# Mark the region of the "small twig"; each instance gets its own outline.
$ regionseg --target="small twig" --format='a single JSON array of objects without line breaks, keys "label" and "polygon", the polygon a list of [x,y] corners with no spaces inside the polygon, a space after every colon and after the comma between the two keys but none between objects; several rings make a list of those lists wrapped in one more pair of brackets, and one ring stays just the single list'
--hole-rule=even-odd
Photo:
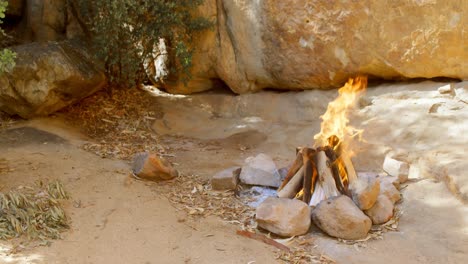
[{"label": "small twig", "polygon": [[276,241],[265,236],[265,235],[253,233],[245,230],[238,230],[236,233],[241,236],[242,236],[253,239],[259,241],[260,241],[266,244],[271,245],[279,249],[287,252],[291,252],[290,248]]}]

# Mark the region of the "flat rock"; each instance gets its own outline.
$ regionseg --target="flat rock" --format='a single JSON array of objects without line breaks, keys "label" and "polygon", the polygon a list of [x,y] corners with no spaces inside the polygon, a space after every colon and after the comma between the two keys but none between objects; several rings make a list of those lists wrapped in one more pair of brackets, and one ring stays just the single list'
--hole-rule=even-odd
[{"label": "flat rock", "polygon": [[388,197],[392,203],[396,203],[397,202],[401,199],[401,195],[399,191],[397,189],[392,182],[388,181],[381,181],[380,186],[380,194],[382,194]]},{"label": "flat rock", "polygon": [[369,209],[373,206],[376,201],[380,191],[380,182],[379,178],[373,177],[358,177],[353,183],[350,187],[351,195],[353,201],[361,210],[365,210]]},{"label": "flat rock", "polygon": [[242,168],[240,175],[240,181],[245,184],[252,185],[256,185],[274,187],[276,188],[280,186],[281,182],[280,176],[276,168],[274,161],[267,155],[262,153],[254,157],[250,157],[245,160],[245,164]]},{"label": "flat rock", "polygon": [[214,175],[211,180],[211,184],[213,189],[216,190],[235,190],[237,186],[239,180],[239,176],[241,169],[240,167],[233,167],[226,169],[219,172]]},{"label": "flat rock", "polygon": [[312,211],[312,219],[315,225],[319,227],[323,231],[329,235],[335,237],[350,240],[362,239],[366,237],[371,227],[372,223],[369,217],[364,214],[354,203],[350,198],[344,195],[341,195],[324,200],[317,205]]},{"label": "flat rock", "polygon": [[391,219],[393,215],[394,205],[392,201],[385,195],[384,196],[383,194],[378,196],[377,200],[373,207],[368,210],[365,210],[364,213],[371,219],[373,224],[381,224],[385,223]]},{"label": "flat rock", "polygon": [[310,207],[305,203],[295,199],[269,197],[256,209],[256,219],[259,227],[278,235],[287,237],[301,235],[307,233],[311,224],[310,213]]}]

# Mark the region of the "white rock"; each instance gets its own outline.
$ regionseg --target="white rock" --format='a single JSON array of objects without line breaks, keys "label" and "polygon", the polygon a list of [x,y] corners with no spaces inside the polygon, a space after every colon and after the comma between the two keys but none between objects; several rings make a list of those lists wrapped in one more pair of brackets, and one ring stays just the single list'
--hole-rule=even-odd
[{"label": "white rock", "polygon": [[281,236],[295,236],[307,233],[311,224],[310,211],[310,207],[305,203],[296,199],[280,198],[269,197],[256,209],[256,219],[259,227]]},{"label": "white rock", "polygon": [[452,84],[448,84],[446,85],[445,85],[441,87],[438,88],[438,92],[441,94],[445,94],[450,93],[453,91],[453,87]]},{"label": "white rock", "polygon": [[421,172],[419,166],[420,165],[415,164],[411,164],[409,170],[408,179],[421,179],[422,177]]},{"label": "white rock", "polygon": [[245,160],[245,164],[242,168],[240,175],[240,181],[245,184],[252,185],[268,186],[276,188],[280,186],[281,182],[280,176],[276,168],[274,161],[267,155],[262,153],[254,157],[250,157]]},{"label": "white rock", "polygon": [[385,223],[391,219],[393,215],[394,205],[392,201],[385,195],[384,196],[383,194],[378,196],[377,200],[373,207],[368,210],[365,210],[364,213],[371,219],[373,224],[381,224]]},{"label": "white rock", "polygon": [[350,185],[351,197],[354,202],[361,210],[365,210],[369,209],[373,206],[376,201],[380,191],[380,180],[376,177],[359,177]]},{"label": "white rock", "polygon": [[366,237],[371,227],[372,223],[369,217],[364,214],[354,203],[350,198],[344,195],[341,195],[324,200],[317,205],[312,211],[312,219],[315,225],[330,236],[351,240],[361,239]]},{"label": "white rock", "polygon": [[232,167],[221,171],[214,175],[211,181],[212,187],[215,190],[235,190],[237,186],[239,180],[239,176],[241,169],[240,167]]},{"label": "white rock", "polygon": [[400,183],[403,183],[407,181],[409,172],[409,164],[403,161],[400,161],[395,159],[388,155],[387,155],[384,161],[383,168],[383,170],[392,176],[398,177]]}]

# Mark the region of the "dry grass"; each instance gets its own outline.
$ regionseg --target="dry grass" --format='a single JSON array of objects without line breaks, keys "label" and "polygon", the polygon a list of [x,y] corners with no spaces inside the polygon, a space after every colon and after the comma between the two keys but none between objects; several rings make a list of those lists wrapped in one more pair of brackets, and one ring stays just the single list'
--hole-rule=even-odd
[{"label": "dry grass", "polygon": [[0,192],[0,239],[8,239],[20,237],[24,235],[30,240],[38,240],[45,242],[50,239],[56,239],[60,238],[60,233],[69,228],[68,219],[65,212],[62,208],[61,201],[69,198],[61,183],[57,181],[47,184],[39,182],[33,186],[21,186],[6,193]]},{"label": "dry grass", "polygon": [[114,89],[111,91],[101,91],[89,97],[74,105],[68,107],[60,112],[66,115],[66,120],[73,125],[80,128],[84,134],[96,141],[95,143],[89,143],[82,146],[86,150],[92,152],[102,157],[129,160],[135,153],[143,151],[150,151],[159,153],[163,153],[164,149],[158,144],[158,139],[151,129],[151,125],[157,117],[158,113],[154,112],[157,107],[154,98],[144,91],[134,88],[132,89]]}]

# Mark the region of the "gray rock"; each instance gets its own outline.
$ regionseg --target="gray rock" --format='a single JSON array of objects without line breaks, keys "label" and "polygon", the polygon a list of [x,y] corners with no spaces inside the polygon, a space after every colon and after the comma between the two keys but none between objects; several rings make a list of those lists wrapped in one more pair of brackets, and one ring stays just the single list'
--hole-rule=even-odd
[{"label": "gray rock", "polygon": [[309,206],[305,203],[296,199],[280,198],[269,197],[256,209],[256,219],[259,227],[281,236],[293,236],[302,235],[308,232],[311,223]]},{"label": "gray rock", "polygon": [[365,210],[369,209],[373,206],[376,201],[380,191],[380,180],[375,177],[358,177],[353,183],[350,187],[351,195],[353,201],[361,210]]},{"label": "gray rock", "polygon": [[245,160],[245,164],[242,168],[240,175],[240,181],[245,184],[252,185],[268,186],[276,188],[280,186],[281,182],[280,176],[276,168],[274,161],[267,155],[262,153],[254,157],[250,157]]},{"label": "gray rock", "polygon": [[385,223],[391,219],[393,215],[394,205],[392,201],[385,195],[381,194],[383,195],[379,195],[377,200],[373,207],[368,210],[365,210],[364,213],[371,219],[373,224],[381,224]]},{"label": "gray rock", "polygon": [[388,181],[381,181],[380,186],[380,194],[382,194],[388,197],[392,203],[396,203],[397,202],[401,199],[401,195],[399,191],[397,189],[392,182]]},{"label": "gray rock", "polygon": [[315,225],[330,236],[350,240],[362,239],[366,237],[371,227],[372,223],[369,217],[364,214],[354,203],[350,198],[344,195],[341,195],[324,200],[317,205],[312,211],[312,219]]},{"label": "gray rock", "polygon": [[0,110],[12,114],[17,114],[24,118],[47,115],[92,94],[106,85],[106,78],[103,72],[92,59],[83,47],[82,43],[69,41],[62,42],[33,43],[17,46],[11,49],[17,53],[16,65],[13,70],[0,76]]},{"label": "gray rock", "polygon": [[400,183],[404,183],[408,180],[409,168],[409,164],[403,161],[398,160],[391,157],[391,156],[387,155],[384,161],[383,167],[384,168],[382,169],[390,175],[396,177],[398,177]]},{"label": "gray rock", "polygon": [[227,169],[226,169],[217,173],[212,177],[211,182],[212,188],[215,190],[235,190],[237,186],[239,180],[239,176],[241,169],[240,167],[232,167]]}]

